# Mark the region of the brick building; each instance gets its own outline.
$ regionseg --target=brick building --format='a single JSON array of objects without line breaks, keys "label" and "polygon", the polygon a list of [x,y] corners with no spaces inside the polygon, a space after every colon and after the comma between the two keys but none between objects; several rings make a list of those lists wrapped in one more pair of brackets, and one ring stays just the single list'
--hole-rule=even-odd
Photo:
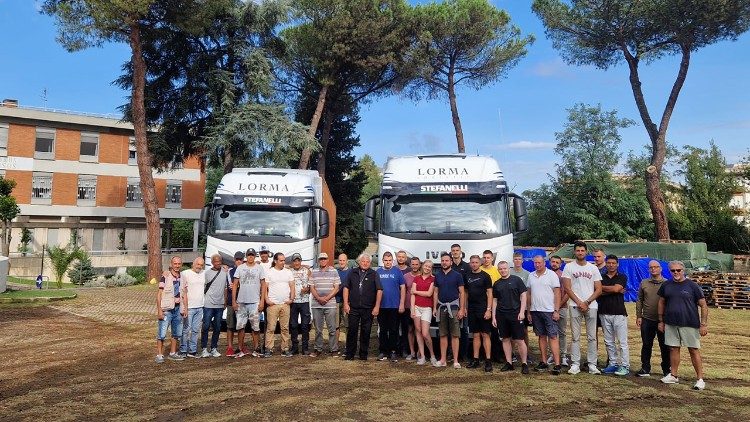
[{"label": "brick building", "polygon": [[[90,251],[141,250],[146,242],[145,222],[137,168],[133,126],[118,119],[77,113],[21,107],[13,100],[4,100],[0,105],[0,175],[17,183],[14,193],[21,211],[14,224],[11,252],[17,252],[23,227],[29,229],[33,235],[28,252],[38,252],[43,245],[65,245],[76,235],[78,243]],[[192,157],[170,171],[153,172],[163,227],[169,227],[171,219],[189,219],[194,221],[194,248],[197,247],[197,223],[204,200],[205,178],[200,159]]]}]

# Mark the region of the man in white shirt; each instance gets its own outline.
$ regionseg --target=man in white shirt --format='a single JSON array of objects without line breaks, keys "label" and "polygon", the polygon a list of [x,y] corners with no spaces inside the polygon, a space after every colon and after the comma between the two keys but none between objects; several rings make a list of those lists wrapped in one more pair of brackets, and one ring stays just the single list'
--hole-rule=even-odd
[{"label": "man in white shirt", "polygon": [[204,263],[204,258],[198,257],[192,262],[192,268],[181,272],[182,288],[185,293],[186,303],[184,304],[188,310],[188,314],[183,325],[183,334],[181,344],[181,354],[188,357],[195,358],[201,357],[197,354],[198,342],[203,316],[204,296],[205,276],[203,271]]},{"label": "man in white shirt", "polygon": [[598,305],[596,300],[602,293],[602,277],[598,268],[593,264],[586,261],[587,246],[584,242],[578,241],[574,245],[574,252],[576,260],[567,264],[564,269],[562,279],[565,289],[572,303],[570,308],[571,330],[572,337],[571,348],[571,366],[567,373],[574,375],[580,373],[581,344],[580,346],[581,325],[585,319],[587,340],[587,358],[589,373],[598,375],[600,372],[596,365],[597,359],[597,343],[596,330]]},{"label": "man in white shirt", "polygon": [[[291,354],[297,354],[301,352],[304,355],[310,355],[309,344],[309,334],[311,326],[310,293],[310,280],[311,272],[310,268],[301,264],[302,259],[299,253],[292,254],[292,266],[291,270],[295,281],[294,295],[293,302],[290,307],[290,332],[292,341]],[[300,350],[299,340],[300,333],[302,338]]]},{"label": "man in white shirt", "polygon": [[265,281],[263,284],[264,295],[267,307],[267,311],[265,342],[265,352],[264,357],[271,357],[274,344],[274,334],[277,321],[280,325],[281,337],[281,355],[285,357],[289,357],[293,356],[289,348],[290,338],[289,326],[290,314],[290,306],[293,301],[295,289],[295,283],[292,271],[285,267],[285,257],[282,253],[278,252],[273,257],[273,265],[266,273]]}]

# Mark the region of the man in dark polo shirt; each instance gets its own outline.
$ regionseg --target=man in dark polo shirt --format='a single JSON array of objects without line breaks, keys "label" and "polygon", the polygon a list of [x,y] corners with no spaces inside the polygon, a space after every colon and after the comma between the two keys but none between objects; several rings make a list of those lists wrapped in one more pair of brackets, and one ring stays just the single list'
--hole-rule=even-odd
[{"label": "man in dark polo shirt", "polygon": [[[460,244],[451,244],[451,265],[452,269],[458,272],[463,278],[465,283],[467,274],[471,272],[471,268],[467,262],[463,260],[463,253]],[[452,353],[458,352],[459,356],[469,357],[468,348],[468,327],[464,324],[459,324],[460,336],[459,348]]]},{"label": "man in dark polo shirt", "polygon": [[526,286],[521,278],[510,274],[510,269],[507,261],[499,261],[498,268],[501,277],[492,287],[493,305],[493,326],[499,329],[499,335],[502,339],[503,349],[505,354],[506,364],[501,368],[502,372],[513,370],[512,355],[512,342],[516,344],[519,357],[522,363],[522,374],[529,374],[527,359],[527,349],[524,339],[526,331],[525,318],[527,299]]},{"label": "man in dark polo shirt", "polygon": [[598,300],[598,315],[602,328],[605,346],[607,351],[609,365],[601,371],[606,374],[614,374],[620,376],[625,376],[629,374],[630,363],[627,333],[628,327],[627,314],[624,302],[624,295],[627,284],[627,277],[618,271],[619,263],[617,256],[611,254],[606,256],[605,264],[606,270],[602,277],[602,293]]},{"label": "man in dark polo shirt", "polygon": [[345,312],[348,316],[348,326],[346,342],[346,360],[353,360],[357,347],[357,340],[359,336],[359,360],[367,360],[373,318],[379,314],[382,292],[382,286],[377,272],[371,268],[371,256],[363,252],[357,259],[358,266],[349,271],[344,286],[343,300]]},{"label": "man in dark polo shirt", "polygon": [[452,269],[450,255],[444,252],[441,256],[441,268],[435,275],[434,287],[435,287],[433,314],[439,322],[439,329],[441,353],[441,359],[433,365],[439,367],[447,367],[448,335],[451,334],[451,347],[453,354],[453,367],[458,369],[462,366],[458,363],[459,351],[460,320],[465,316],[466,297],[464,287],[464,280],[460,273]]},{"label": "man in dark polo shirt", "polygon": [[[687,347],[698,379],[692,389],[703,390],[705,386],[700,350],[700,337],[707,335],[707,329],[708,307],[701,288],[693,281],[686,278],[684,264],[679,261],[671,261],[668,266],[674,280],[663,282],[658,291],[660,298],[658,305],[659,330],[665,333],[665,344],[670,347],[670,373],[661,379],[662,383],[670,384],[679,383],[677,376],[680,359],[680,347]],[[697,307],[701,309],[699,318]]]},{"label": "man in dark polo shirt", "polygon": [[492,281],[490,275],[481,269],[481,258],[477,255],[473,255],[470,259],[471,272],[467,274],[465,287],[467,292],[468,300],[468,322],[469,328],[473,336],[473,357],[467,366],[469,368],[475,368],[479,366],[480,348],[484,345],[485,358],[484,367],[485,372],[492,372],[490,333],[492,331],[491,318],[492,296]]}]

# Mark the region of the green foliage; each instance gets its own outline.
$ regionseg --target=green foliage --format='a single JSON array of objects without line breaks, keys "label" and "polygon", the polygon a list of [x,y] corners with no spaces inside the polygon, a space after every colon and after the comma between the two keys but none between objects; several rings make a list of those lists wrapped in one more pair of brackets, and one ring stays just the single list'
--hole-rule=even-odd
[{"label": "green foliage", "polygon": [[29,245],[32,240],[32,233],[27,227],[22,228],[20,242],[18,247],[18,251],[24,254],[29,253],[31,249]]},{"label": "green foliage", "polygon": [[0,251],[3,255],[8,256],[10,247],[12,227],[12,220],[20,213],[20,209],[17,204],[15,197],[11,194],[16,185],[15,181],[0,176],[0,224],[1,234],[0,232],[2,246]]},{"label": "green foliage", "polygon": [[175,249],[192,248],[193,242],[193,220],[185,219],[172,219],[171,222],[172,226],[171,241],[170,246]]},{"label": "green foliage", "polygon": [[575,179],[590,177],[598,178],[613,172],[621,157],[618,151],[621,140],[619,129],[630,127],[636,123],[630,119],[618,118],[616,110],[608,111],[603,111],[600,104],[595,107],[580,103],[568,110],[568,121],[563,131],[555,133],[557,141],[555,151],[560,157],[560,162],[557,166],[558,175],[564,178]]},{"label": "green foliage", "polygon": [[680,239],[688,239],[707,243],[709,250],[719,250],[731,253],[748,253],[750,249],[750,234],[747,229],[735,220],[733,210],[729,204],[734,193],[740,188],[739,177],[727,171],[727,163],[718,147],[712,141],[708,150],[689,146],[685,147],[685,151],[681,158],[684,165],[679,169],[679,174],[684,177],[684,186],[679,193],[678,209],[669,213],[672,224],[671,230],[673,237]]},{"label": "green foliage", "polygon": [[[285,73],[284,90],[289,88],[301,93],[314,93],[313,97],[317,99],[317,94],[321,87],[336,85],[339,92],[351,96],[355,102],[367,95],[384,92],[396,76],[395,69],[411,39],[407,4],[402,0],[293,0],[292,3],[298,24],[284,29],[281,34],[285,50],[277,57]],[[305,83],[317,88],[312,90],[304,90]]]},{"label": "green foliage", "polygon": [[533,11],[543,20],[546,35],[552,40],[554,48],[560,52],[567,63],[579,65],[593,65],[604,70],[624,60],[623,47],[635,57],[647,61],[652,61],[666,55],[679,53],[684,49],[693,51],[725,39],[734,39],[747,30],[750,23],[750,3],[746,0],[686,0],[674,1],[652,0],[595,0],[567,2],[560,0],[534,0]]},{"label": "green foliage", "polygon": [[52,264],[52,268],[55,274],[58,288],[62,288],[62,281],[65,274],[73,261],[87,258],[86,252],[77,247],[72,247],[69,245],[64,246],[66,247],[56,246],[49,247],[47,251],[49,257]]},{"label": "green foliage", "polygon": [[135,284],[141,284],[145,283],[147,275],[146,267],[128,267],[125,273],[135,279]]},{"label": "green foliage", "polygon": [[614,179],[613,172],[620,156],[618,151],[620,143],[619,128],[629,127],[633,122],[628,119],[619,118],[616,111],[603,111],[600,106],[593,107],[578,103],[569,110],[568,121],[563,131],[556,133],[557,142],[556,151],[561,157],[556,173],[549,184],[544,184],[538,190],[523,192],[529,202],[529,220],[530,230],[520,236],[518,241],[523,244],[544,245],[551,246],[580,239],[593,238],[617,241],[648,237],[653,228],[649,223],[648,205],[642,192],[629,189],[624,181]]},{"label": "green foliage", "polygon": [[93,268],[91,260],[87,253],[82,251],[81,256],[78,260],[68,272],[68,277],[73,284],[79,285],[83,285],[92,281],[97,277],[96,273]]},{"label": "green foliage", "polygon": [[453,85],[464,84],[477,90],[504,77],[526,54],[526,49],[534,40],[533,36],[522,37],[520,29],[510,23],[510,17],[506,12],[495,7],[486,0],[447,0],[439,3],[435,2],[416,6],[413,11],[413,21],[418,33],[414,48],[410,53],[410,60],[405,70],[406,93],[413,98],[435,98],[446,96]]}]

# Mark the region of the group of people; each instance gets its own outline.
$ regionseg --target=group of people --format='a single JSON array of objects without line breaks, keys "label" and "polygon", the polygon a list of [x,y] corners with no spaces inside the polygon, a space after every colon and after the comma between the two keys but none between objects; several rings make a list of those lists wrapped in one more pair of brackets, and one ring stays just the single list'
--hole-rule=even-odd
[{"label": "group of people", "polygon": [[[415,360],[417,365],[447,366],[450,358],[453,368],[461,368],[459,341],[473,334],[467,368],[483,367],[485,372],[493,371],[493,360],[504,362],[500,371],[512,371],[519,360],[522,374],[529,374],[528,325],[538,337],[540,357],[533,369],[559,375],[565,365],[569,374],[577,375],[583,366],[592,374],[606,373],[624,376],[631,373],[628,343],[628,318],[624,297],[628,278],[618,271],[619,259],[596,248],[593,263],[587,261],[587,244],[577,241],[574,246],[575,259],[564,265],[560,256],[550,256],[548,269],[543,256],[533,257],[534,272],[524,270],[522,254],[514,254],[512,264],[502,260],[496,264],[492,251],[470,256],[467,262],[458,243],[440,255],[439,268],[431,261],[407,256],[405,251],[383,253],[380,268],[372,269],[370,255],[360,254],[353,269],[346,255],[340,254],[335,268],[326,253],[319,254],[316,267],[304,266],[300,254],[292,254],[289,266],[284,255],[261,250],[259,262],[255,249],[235,253],[233,268],[223,265],[221,255],[211,256],[211,266],[204,269],[203,258],[197,258],[190,269],[181,271],[182,260],[175,256],[161,278],[157,298],[158,329],[156,363],[164,362],[164,342],[169,327],[172,335],[168,360],[221,356],[218,347],[222,316],[226,309],[227,357],[273,357],[277,322],[280,328],[280,354],[286,358],[297,354],[317,356],[325,352],[324,327],[327,332],[327,352],[351,360],[367,360],[374,319],[378,327],[378,361]],[[699,285],[686,278],[684,263],[677,261],[668,263],[672,279],[664,279],[660,262],[654,260],[649,263],[650,278],[641,281],[636,306],[636,324],[642,333],[641,366],[635,375],[650,376],[654,336],[659,342],[663,383],[677,383],[681,347],[687,347],[698,379],[693,388],[704,389],[699,338],[707,334],[707,305]],[[608,362],[599,370],[597,327],[601,327]],[[433,319],[437,322],[440,354],[434,351],[431,330]],[[581,337],[584,324],[587,344],[585,367],[581,359]],[[340,330],[347,332],[343,354],[339,347]],[[246,327],[251,334],[251,349],[245,342]],[[265,321],[264,344],[261,348],[261,323]],[[315,340],[310,344],[311,323],[315,329]],[[213,334],[208,344],[209,329]]]}]

